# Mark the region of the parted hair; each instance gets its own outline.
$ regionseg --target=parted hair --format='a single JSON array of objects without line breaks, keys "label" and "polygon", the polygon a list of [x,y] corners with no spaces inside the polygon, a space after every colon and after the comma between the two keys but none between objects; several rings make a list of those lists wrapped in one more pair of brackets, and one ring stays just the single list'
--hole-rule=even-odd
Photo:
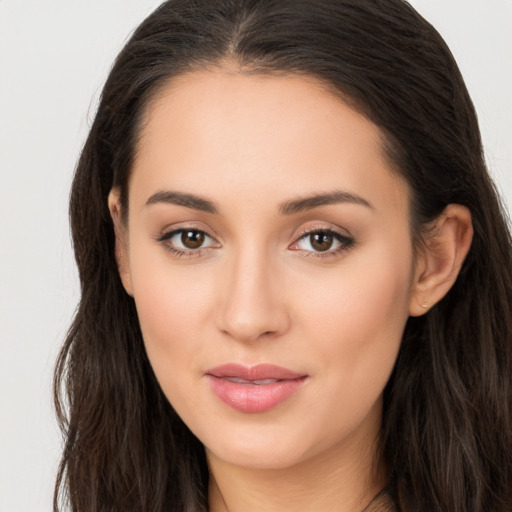
[{"label": "parted hair", "polygon": [[388,492],[402,512],[509,512],[512,508],[512,271],[511,240],[503,208],[486,169],[475,111],[453,56],[438,32],[404,0],[167,0],[137,28],[117,58],[103,90],[97,112],[76,168],[70,199],[70,221],[81,286],[81,299],[57,362],[54,382],[56,407],[65,443],[55,489],[54,509],[64,506],[76,512],[151,511],[197,512],[207,510],[208,473],[203,447],[174,411],[160,389],[146,355],[133,299],[123,289],[116,264],[114,231],[106,199],[112,187],[119,187],[123,212],[127,212],[127,187],[144,111],[151,99],[175,77],[193,70],[215,68],[228,61],[237,65],[241,73],[301,75],[318,79],[334,94],[380,127],[390,165],[408,183],[411,193],[411,236],[418,245],[427,228],[449,203],[462,204],[471,211],[474,233],[473,243],[457,280],[445,298],[424,315],[408,319],[398,358],[384,394],[381,448],[388,472]]}]

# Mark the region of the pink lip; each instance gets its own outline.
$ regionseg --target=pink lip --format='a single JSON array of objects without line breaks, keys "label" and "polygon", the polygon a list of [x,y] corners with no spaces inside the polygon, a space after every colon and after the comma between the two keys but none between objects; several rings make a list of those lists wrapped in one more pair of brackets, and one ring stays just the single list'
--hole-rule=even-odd
[{"label": "pink lip", "polygon": [[233,363],[212,368],[206,372],[212,391],[226,404],[236,410],[247,413],[260,413],[272,409],[283,402],[300,389],[307,379],[307,375],[297,373],[282,367],[268,364],[262,364],[250,367]]}]

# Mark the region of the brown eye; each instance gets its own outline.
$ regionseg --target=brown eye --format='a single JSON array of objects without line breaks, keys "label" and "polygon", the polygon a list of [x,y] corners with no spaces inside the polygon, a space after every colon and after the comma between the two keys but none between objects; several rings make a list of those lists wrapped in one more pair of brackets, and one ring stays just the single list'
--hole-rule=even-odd
[{"label": "brown eye", "polygon": [[193,230],[184,230],[181,234],[181,241],[184,247],[188,249],[195,249],[200,248],[203,244],[205,240],[205,233],[201,231]]},{"label": "brown eye", "polygon": [[206,254],[212,249],[221,247],[220,243],[206,232],[200,229],[192,228],[179,228],[163,234],[156,239],[165,249],[177,257],[189,258]]},{"label": "brown eye", "polygon": [[354,239],[331,229],[315,229],[305,233],[288,248],[305,252],[310,255],[325,256],[340,254],[354,245]]},{"label": "brown eye", "polygon": [[326,251],[332,248],[333,243],[334,239],[332,235],[326,232],[317,232],[310,235],[310,243],[312,248],[317,251],[321,252]]}]

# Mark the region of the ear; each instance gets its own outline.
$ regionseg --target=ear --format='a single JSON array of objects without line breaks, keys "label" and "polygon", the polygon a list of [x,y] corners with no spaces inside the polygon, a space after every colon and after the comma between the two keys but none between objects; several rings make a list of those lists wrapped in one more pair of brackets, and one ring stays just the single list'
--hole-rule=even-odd
[{"label": "ear", "polygon": [[133,296],[131,277],[129,265],[127,238],[126,227],[123,223],[121,215],[121,211],[120,194],[118,189],[114,188],[110,191],[108,198],[108,206],[113,222],[115,237],[115,257],[120,277],[123,285],[127,293],[131,296]]},{"label": "ear", "polygon": [[456,280],[470,247],[473,235],[473,229],[471,219],[471,214],[465,206],[450,203],[436,220],[432,229],[425,237],[423,241],[423,247],[419,249],[416,259],[415,271],[412,286],[409,312],[410,316],[421,316],[444,297]]}]

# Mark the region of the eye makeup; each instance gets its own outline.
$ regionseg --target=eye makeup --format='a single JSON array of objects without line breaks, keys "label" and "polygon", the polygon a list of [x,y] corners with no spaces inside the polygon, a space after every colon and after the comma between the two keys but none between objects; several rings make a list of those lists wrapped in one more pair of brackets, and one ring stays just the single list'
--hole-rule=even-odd
[{"label": "eye makeup", "polygon": [[325,258],[337,256],[345,252],[354,246],[355,242],[354,238],[331,227],[325,227],[320,226],[316,227],[308,227],[300,232],[297,239],[289,246],[289,250],[300,251],[305,257]]},{"label": "eye makeup", "polygon": [[203,255],[204,251],[221,247],[220,243],[217,241],[205,231],[192,226],[190,227],[182,227],[171,230],[157,237],[156,241],[160,243],[163,247],[177,257],[195,257]]},{"label": "eye makeup", "polygon": [[[327,258],[338,256],[353,247],[355,243],[354,238],[331,227],[321,226],[303,228],[296,237],[294,242],[288,246],[288,250],[300,252],[305,257]],[[207,252],[222,247],[220,243],[206,231],[195,226],[181,226],[170,230],[156,237],[155,241],[159,243],[168,251],[175,256],[181,258],[187,258],[202,256]]]}]

